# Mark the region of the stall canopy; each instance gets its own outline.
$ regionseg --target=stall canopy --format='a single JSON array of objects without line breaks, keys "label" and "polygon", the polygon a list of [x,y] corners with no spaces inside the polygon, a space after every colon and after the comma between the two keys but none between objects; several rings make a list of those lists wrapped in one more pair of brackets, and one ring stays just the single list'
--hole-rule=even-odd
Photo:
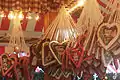
[{"label": "stall canopy", "polygon": [[[25,31],[29,33],[30,35],[30,32],[33,32],[33,34],[41,32],[43,28],[44,24],[44,17],[41,13],[40,15],[40,19],[38,21],[34,19],[35,15],[36,14],[32,13],[31,14],[32,19],[26,19],[26,15],[29,13],[24,13],[24,18],[21,22],[21,24],[23,31]],[[11,31],[11,30],[13,26],[13,24],[12,20],[9,20],[8,17],[4,17],[2,18],[1,16],[0,21],[0,30],[3,31]],[[8,16],[8,13],[5,13],[5,16]]]}]

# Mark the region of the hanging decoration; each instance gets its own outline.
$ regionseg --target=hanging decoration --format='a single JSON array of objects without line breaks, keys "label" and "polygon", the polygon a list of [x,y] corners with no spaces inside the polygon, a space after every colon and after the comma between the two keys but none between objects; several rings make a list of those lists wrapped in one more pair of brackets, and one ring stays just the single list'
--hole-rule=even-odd
[{"label": "hanging decoration", "polygon": [[43,66],[47,66],[52,64],[56,62],[55,58],[53,57],[52,52],[49,47],[49,43],[51,42],[47,41],[43,43],[42,46],[42,62]]},{"label": "hanging decoration", "polygon": [[1,66],[0,75],[2,75],[2,78],[6,79],[19,80],[21,77],[21,79],[32,80],[30,78],[30,74],[31,70],[30,73],[28,67],[29,62],[29,58],[27,57],[22,57],[18,58],[16,54],[10,54],[12,55],[8,54],[5,53],[0,56],[1,57],[0,60],[0,64],[1,64],[0,68]]},{"label": "hanging decoration", "polygon": [[99,6],[96,0],[87,0],[85,4],[81,14],[78,20],[77,25],[78,30],[80,33],[80,35],[85,34],[83,33],[87,30],[90,30],[88,31],[90,35],[91,33],[89,32],[92,32],[93,27],[97,28],[99,24],[103,21],[103,17],[99,9]]},{"label": "hanging decoration", "polygon": [[[64,5],[60,10],[57,16],[53,22],[49,25],[44,35],[43,40],[46,39],[50,39],[51,42],[49,44],[50,51],[51,51],[54,57],[60,65],[61,63],[62,65],[62,56],[65,49],[67,45],[68,41],[70,41],[74,40],[77,36],[77,31],[75,29],[75,24],[73,20],[68,12],[65,8]],[[42,55],[44,54],[45,56],[45,53],[42,53]]]},{"label": "hanging decoration", "polygon": [[[111,62],[113,57],[114,64],[113,69],[119,69],[118,65],[115,60],[116,57],[119,53],[120,48],[119,47],[120,42],[119,37],[119,28],[118,26],[120,25],[119,18],[119,9],[114,8],[114,9],[107,23],[104,23],[103,18],[103,16],[100,11],[97,3],[96,0],[87,0],[79,19],[78,18],[77,28],[69,13],[65,8],[64,6],[61,8],[55,20],[49,26],[43,38],[41,38],[40,42],[38,42],[32,46],[31,52],[31,56],[30,56],[28,47],[25,43],[23,34],[21,28],[20,22],[24,17],[21,12],[17,11],[13,11],[9,13],[8,18],[14,22],[14,26],[10,40],[8,47],[7,45],[7,50],[6,52],[11,54],[5,54],[1,56],[2,75],[3,75],[6,80],[7,78],[5,77],[12,77],[14,76],[12,72],[15,71],[15,74],[16,80],[20,80],[17,78],[19,77],[16,71],[18,70],[20,65],[20,72],[24,72],[22,74],[23,79],[29,80],[34,79],[32,80],[36,80],[40,79],[43,80],[45,74],[50,74],[48,75],[55,78],[61,80],[62,77],[67,78],[74,76],[73,80],[78,79],[82,79],[87,80],[92,78],[94,73],[94,79],[98,78],[102,79],[107,78],[105,74],[105,66],[107,66]],[[45,72],[38,67],[36,68],[37,64],[38,65],[42,65],[45,69],[44,70],[48,69],[48,73]],[[36,69],[34,73],[31,75],[29,71],[29,63],[30,65],[30,69],[32,69],[32,71],[35,67]],[[31,13],[29,13],[26,18],[28,19],[32,19]],[[39,20],[40,16],[39,18],[38,13],[37,12],[34,19]],[[114,74],[113,79],[117,79],[118,75]],[[39,11],[36,8],[35,11]],[[29,55],[31,61],[29,61]],[[14,53],[14,57],[12,56]]]},{"label": "hanging decoration", "polygon": [[67,48],[66,51],[66,56],[67,54],[69,58],[76,67],[76,68],[80,68],[81,66],[82,61],[84,61],[83,56],[84,58],[84,51],[83,47],[79,44],[77,46],[79,47],[75,48]]},{"label": "hanging decoration", "polygon": [[49,45],[49,47],[54,57],[60,65],[61,63],[62,65],[62,55],[64,55],[64,50],[66,49],[67,45],[68,42],[58,43],[60,42],[55,41],[51,41]]},{"label": "hanging decoration", "polygon": [[62,42],[68,40],[69,41],[70,40],[74,40],[77,36],[77,31],[75,29],[75,24],[72,18],[68,12],[65,8],[64,5],[60,10],[57,16],[53,22],[49,25],[45,33],[44,38],[45,39],[46,38],[47,40],[47,38],[51,40],[51,41],[55,41],[53,40],[60,42]]},{"label": "hanging decoration", "polygon": [[1,60],[2,71],[2,75],[5,76],[9,76],[10,77],[11,75],[11,78],[13,74],[10,73],[12,69],[14,69],[17,61],[15,60],[17,60],[16,57],[10,57],[6,54],[2,54],[4,55],[1,55],[1,58],[0,62]]},{"label": "hanging decoration", "polygon": [[[115,52],[116,47],[118,46],[117,43],[119,39],[119,34],[120,34],[118,26],[120,25],[119,22],[118,18],[119,20],[119,14],[118,16],[119,11],[118,6],[117,7],[118,3],[118,2],[119,1],[115,0],[113,4],[112,11],[110,17],[107,18],[107,22],[106,20],[103,24],[101,24],[98,30],[98,36],[97,34],[98,40],[100,44],[104,49],[102,49],[102,56],[104,65],[107,67],[107,66],[112,60],[113,56],[118,54],[118,52],[115,53],[114,50]],[[102,28],[104,28],[104,32],[102,32]],[[111,54],[111,58],[110,55],[109,58],[107,56]],[[112,53],[110,52],[114,52],[113,53]]]},{"label": "hanging decoration", "polygon": [[101,12],[103,15],[104,16],[110,15],[112,10],[114,9],[112,9],[113,5],[113,4],[115,0],[106,0],[105,2],[102,0],[97,0],[98,4],[99,2]]},{"label": "hanging decoration", "polygon": [[[10,19],[13,19],[13,25],[14,25],[11,35],[9,43],[7,47],[6,48],[6,52],[9,53],[17,52],[18,54],[20,51],[24,51],[26,54],[29,53],[29,49],[26,44],[24,39],[23,32],[22,31],[20,22],[22,18],[18,18],[22,13],[18,11],[13,12],[15,13],[11,12],[9,15]],[[30,56],[30,54],[27,55]]]},{"label": "hanging decoration", "polygon": [[103,48],[105,48],[106,50],[110,50],[109,49],[116,41],[119,37],[120,30],[119,29],[119,25],[115,23],[109,24],[110,23],[106,23],[102,24],[99,28],[97,33],[98,37],[98,39]]},{"label": "hanging decoration", "polygon": [[98,32],[98,36],[97,34],[98,38],[98,39],[101,45],[107,50],[114,44],[119,37],[119,35],[120,31],[118,26],[119,26],[117,19],[118,16],[116,15],[117,7],[117,1],[114,1],[112,9],[113,9],[109,18],[108,19],[108,23],[104,23],[99,27]]},{"label": "hanging decoration", "polygon": [[[55,20],[53,22],[48,28],[45,33],[43,40],[40,41],[39,45],[38,43],[36,47],[36,49],[39,49],[39,53],[41,52],[40,49],[42,49],[37,47],[43,44],[44,44],[42,47],[44,46],[45,48],[45,44],[40,42],[47,39],[50,39],[50,43],[46,43],[49,44],[50,52],[51,50],[52,54],[59,64],[57,65],[61,66],[62,63],[62,66],[63,70],[73,70],[73,73],[79,76],[80,73],[83,72],[83,76],[84,80],[87,80],[92,77],[93,73],[95,73],[102,79],[104,78],[105,74],[104,66],[100,57],[101,55],[100,49],[101,49],[98,45],[96,51],[97,39],[97,30],[99,26],[103,20],[103,17],[99,9],[99,6],[95,0],[89,0],[86,4],[78,21],[79,26],[78,29],[79,29],[77,33],[75,25],[67,11],[66,11],[64,7],[61,8],[59,13]],[[53,70],[49,72],[50,76],[57,78],[55,79],[60,79],[63,74],[62,73],[61,69],[59,69],[55,70],[55,68],[51,63],[52,69]],[[80,33],[80,36],[81,37],[81,35],[87,35],[82,38],[81,38],[78,37],[78,32],[79,32],[82,31],[82,33]],[[68,44],[64,46],[63,40],[64,41],[66,41],[67,40],[72,42],[66,43]],[[88,9],[92,6],[92,7],[93,12]],[[44,54],[45,56],[45,52],[41,54],[43,55]],[[45,61],[44,57],[42,60]],[[79,39],[76,39],[77,36]],[[94,4],[96,5],[93,6],[93,3]],[[94,16],[91,15],[95,14],[94,15]],[[86,29],[83,29],[84,28]]]}]

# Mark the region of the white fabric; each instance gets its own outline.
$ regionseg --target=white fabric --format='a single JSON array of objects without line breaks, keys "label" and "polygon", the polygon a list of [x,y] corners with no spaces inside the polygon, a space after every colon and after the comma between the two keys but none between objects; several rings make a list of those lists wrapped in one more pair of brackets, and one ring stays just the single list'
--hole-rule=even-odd
[{"label": "white fabric", "polygon": [[32,19],[29,20],[27,24],[26,31],[31,31],[31,33],[34,29],[33,25],[34,26],[36,26],[36,22],[37,22],[34,18],[36,15],[33,13],[31,13],[31,15]]}]

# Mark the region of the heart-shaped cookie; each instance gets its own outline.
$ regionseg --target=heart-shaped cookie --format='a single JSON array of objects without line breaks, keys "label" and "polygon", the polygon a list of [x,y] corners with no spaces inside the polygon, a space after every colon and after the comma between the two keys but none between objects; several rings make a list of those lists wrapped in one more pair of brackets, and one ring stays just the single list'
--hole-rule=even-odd
[{"label": "heart-shaped cookie", "polygon": [[109,49],[115,42],[118,38],[119,36],[119,32],[120,32],[118,24],[116,23],[108,24],[110,23],[106,23],[102,24],[99,28],[97,33],[98,39],[98,40],[102,46],[103,47],[107,50],[109,50]]},{"label": "heart-shaped cookie", "polygon": [[62,56],[66,48],[68,42],[64,42],[60,43],[56,41],[52,41],[49,43],[49,47],[54,57],[61,66],[62,62]]},{"label": "heart-shaped cookie", "polygon": [[11,57],[6,54],[2,54],[1,57],[1,61],[2,71],[2,75],[5,76],[13,69],[15,64],[16,64],[17,61],[15,60],[17,60],[16,57],[11,56]]},{"label": "heart-shaped cookie", "polygon": [[56,62],[55,58],[54,58],[52,53],[49,47],[49,42],[44,42],[42,46],[42,62],[43,66],[47,66],[52,64]]},{"label": "heart-shaped cookie", "polygon": [[77,68],[79,68],[80,67],[82,62],[83,62],[84,56],[84,51],[83,47],[79,45],[79,47],[77,48],[69,48],[65,49],[67,50],[66,54],[70,57],[69,58],[73,63],[76,67]]}]

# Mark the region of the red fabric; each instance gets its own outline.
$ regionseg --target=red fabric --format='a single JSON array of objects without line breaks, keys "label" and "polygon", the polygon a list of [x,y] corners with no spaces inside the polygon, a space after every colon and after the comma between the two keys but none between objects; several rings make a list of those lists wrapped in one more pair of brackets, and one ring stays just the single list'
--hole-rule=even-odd
[{"label": "red fabric", "polygon": [[26,17],[27,16],[27,12],[22,14],[24,14],[24,19],[22,21],[21,26],[23,31],[25,31],[27,26],[28,20]]},{"label": "red fabric", "polygon": [[7,16],[8,16],[8,12],[6,12],[6,17],[3,18],[0,26],[0,30],[8,30],[9,29],[10,21]]},{"label": "red fabric", "polygon": [[5,51],[5,47],[4,46],[0,46],[0,54],[3,54]]},{"label": "red fabric", "polygon": [[37,21],[35,26],[35,30],[33,31],[40,32],[41,32],[44,26],[44,15],[41,14],[40,16],[40,20]]}]

